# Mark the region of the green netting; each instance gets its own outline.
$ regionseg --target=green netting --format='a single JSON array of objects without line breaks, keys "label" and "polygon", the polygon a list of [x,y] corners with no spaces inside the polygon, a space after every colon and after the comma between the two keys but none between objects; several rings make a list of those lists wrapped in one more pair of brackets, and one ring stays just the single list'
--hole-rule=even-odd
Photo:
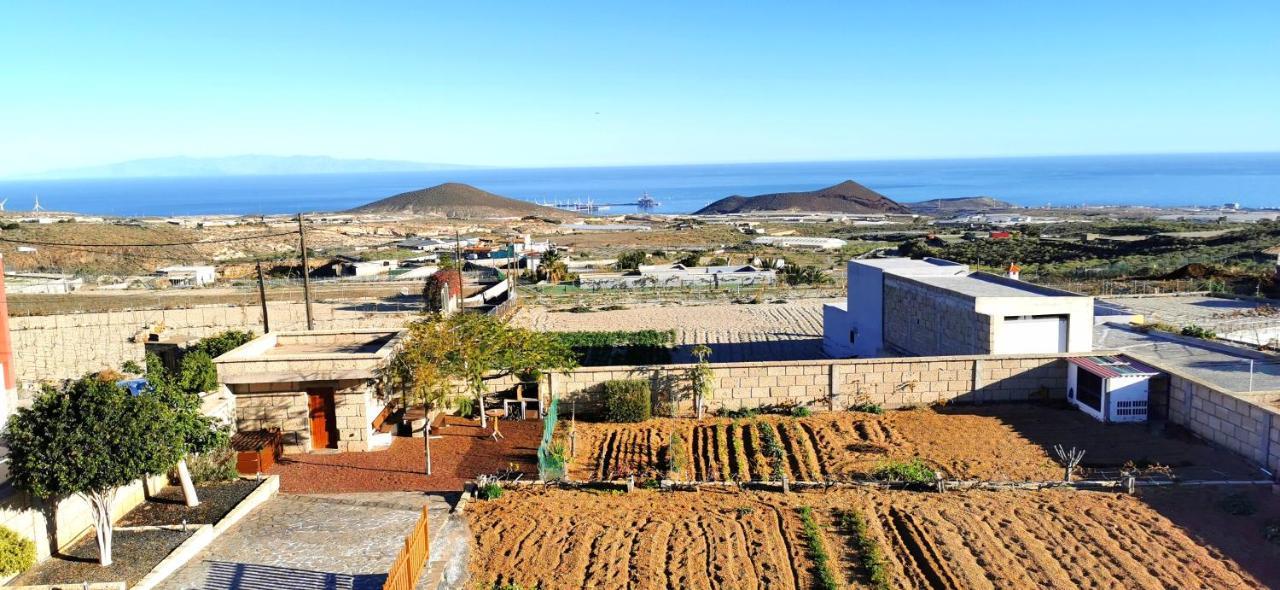
[{"label": "green netting", "polygon": [[548,408],[544,423],[544,428],[539,448],[537,452],[539,472],[539,478],[544,481],[558,480],[564,478],[565,464],[565,452],[562,444],[555,444],[553,440],[556,424],[558,420],[558,410],[559,398],[554,396]]}]

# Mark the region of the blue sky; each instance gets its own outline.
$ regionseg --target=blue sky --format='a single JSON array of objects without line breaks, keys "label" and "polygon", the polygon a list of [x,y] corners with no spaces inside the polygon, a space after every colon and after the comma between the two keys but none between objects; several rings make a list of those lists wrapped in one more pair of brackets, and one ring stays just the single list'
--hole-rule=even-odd
[{"label": "blue sky", "polygon": [[0,4],[0,175],[169,155],[308,154],[507,166],[540,166],[1083,154],[1280,150],[1280,2],[697,2],[621,2],[439,3],[408,2],[98,3],[8,2]]}]

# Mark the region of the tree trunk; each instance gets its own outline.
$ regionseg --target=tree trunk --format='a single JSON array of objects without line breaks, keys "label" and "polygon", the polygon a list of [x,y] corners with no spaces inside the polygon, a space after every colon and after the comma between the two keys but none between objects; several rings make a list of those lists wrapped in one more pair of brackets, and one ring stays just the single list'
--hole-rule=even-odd
[{"label": "tree trunk", "polygon": [[112,526],[110,510],[111,503],[115,489],[104,492],[95,492],[83,494],[90,507],[91,515],[94,523],[95,533],[100,555],[99,566],[106,567],[112,565]]},{"label": "tree trunk", "polygon": [[189,471],[185,457],[177,463],[177,470],[186,506],[191,507],[199,506],[199,499]]},{"label": "tree trunk", "polygon": [[484,395],[481,393],[477,393],[477,398],[480,417],[480,425],[482,430],[487,428],[487,418],[485,411]]},{"label": "tree trunk", "polygon": [[432,473],[432,466],[430,440],[431,434],[431,422],[428,405],[424,403],[423,407],[426,418],[425,424],[423,430],[425,461],[425,472],[429,477]]}]

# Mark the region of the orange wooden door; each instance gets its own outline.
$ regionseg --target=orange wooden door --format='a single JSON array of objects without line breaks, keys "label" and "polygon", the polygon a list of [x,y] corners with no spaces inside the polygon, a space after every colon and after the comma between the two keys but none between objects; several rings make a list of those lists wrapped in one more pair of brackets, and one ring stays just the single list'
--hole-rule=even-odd
[{"label": "orange wooden door", "polygon": [[337,444],[334,394],[333,390],[314,390],[308,392],[308,401],[311,442],[312,449],[329,448],[336,448]]}]

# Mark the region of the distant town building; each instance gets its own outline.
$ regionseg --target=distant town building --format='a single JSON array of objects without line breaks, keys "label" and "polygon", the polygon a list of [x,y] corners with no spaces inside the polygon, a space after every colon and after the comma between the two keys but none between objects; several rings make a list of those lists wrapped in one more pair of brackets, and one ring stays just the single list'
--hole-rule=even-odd
[{"label": "distant town building", "polygon": [[343,262],[339,264],[339,274],[343,276],[366,277],[383,275],[391,273],[392,270],[399,268],[399,261],[391,259],[382,259],[380,260],[358,261]]},{"label": "distant town building", "polygon": [[563,224],[559,227],[570,230],[574,232],[644,232],[652,230],[650,226],[634,224],[624,224],[620,223],[604,224],[575,223],[577,224]]},{"label": "distant town building", "polygon": [[841,239],[825,237],[779,236],[762,236],[752,240],[753,244],[773,246],[787,248],[822,250],[837,250],[847,245],[846,241]]},{"label": "distant town building", "polygon": [[436,238],[416,237],[403,240],[394,245],[399,248],[425,252],[449,251],[458,248],[464,248],[477,245],[480,241],[478,237],[470,236],[465,236],[456,239],[452,238]]},{"label": "distant town building", "polygon": [[579,274],[579,285],[585,289],[622,289],[647,287],[722,286],[742,286],[771,285],[777,283],[777,275],[774,270],[760,269],[750,265],[732,265],[697,267],[686,267],[680,264],[666,264],[662,265],[641,265],[637,270],[624,273]]},{"label": "distant town building", "polygon": [[938,259],[887,258],[848,261],[848,302],[824,306],[824,352],[833,357],[913,356],[1087,352],[1092,351],[1093,298],[981,272],[972,272],[967,265]]},{"label": "distant town building", "polygon": [[169,281],[170,285],[182,287],[200,287],[216,283],[216,270],[214,266],[168,266],[157,269],[156,274]]},{"label": "distant town building", "polygon": [[73,292],[83,287],[83,279],[67,274],[5,272],[4,291],[10,294],[63,294]]}]

